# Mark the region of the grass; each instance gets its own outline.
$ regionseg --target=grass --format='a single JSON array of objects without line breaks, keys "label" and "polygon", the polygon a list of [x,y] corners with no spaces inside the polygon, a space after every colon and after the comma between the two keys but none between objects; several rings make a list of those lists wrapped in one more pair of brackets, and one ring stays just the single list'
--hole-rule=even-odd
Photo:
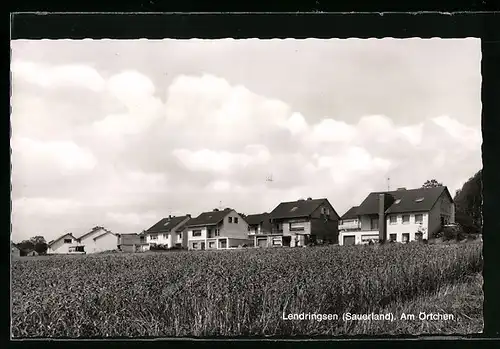
[{"label": "grass", "polygon": [[[146,254],[119,254],[79,256],[74,258],[56,256],[13,260],[12,265],[12,331],[14,337],[110,337],[249,336],[280,336],[407,333],[448,330],[457,333],[477,332],[482,317],[475,288],[470,286],[472,277],[482,270],[481,244],[467,243],[443,247],[419,244],[371,246],[334,246],[311,248],[252,249],[247,251],[189,252]],[[420,311],[442,309],[455,313],[459,323],[442,322],[425,325],[421,322],[405,322],[283,321],[282,314],[321,313],[329,314],[381,312]],[[448,303],[441,303],[443,293],[447,295]]]}]

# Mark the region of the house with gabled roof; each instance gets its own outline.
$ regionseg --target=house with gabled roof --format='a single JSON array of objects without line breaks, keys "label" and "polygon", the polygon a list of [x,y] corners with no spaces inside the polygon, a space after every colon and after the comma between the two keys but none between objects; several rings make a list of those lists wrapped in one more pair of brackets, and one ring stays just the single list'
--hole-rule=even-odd
[{"label": "house with gabled roof", "polygon": [[370,193],[355,211],[355,215],[359,222],[359,227],[349,230],[341,230],[340,235],[340,245],[346,245],[358,244],[379,241],[409,242],[415,240],[429,239],[446,224],[454,223],[455,217],[455,209],[453,200],[446,185],[437,187],[410,189],[403,188],[393,191]]},{"label": "house with gabled roof", "polygon": [[21,254],[21,252],[19,248],[11,241],[11,256],[15,257],[19,257]]},{"label": "house with gabled roof", "polygon": [[144,232],[146,238],[146,242],[150,245],[162,245],[168,248],[178,247],[187,248],[187,234],[184,232],[186,223],[191,219],[191,214],[181,216],[174,216],[170,215],[167,217],[160,220]]},{"label": "house with gabled roof", "polygon": [[327,198],[316,199],[308,198],[307,200],[301,199],[296,201],[280,203],[270,214],[271,232],[265,236],[260,236],[256,238],[256,246],[264,247],[277,246],[288,246],[292,247],[305,246],[311,243],[319,244],[328,243],[338,243],[338,226],[339,216]]},{"label": "house with gabled roof", "polygon": [[356,231],[360,229],[360,222],[357,213],[358,206],[352,206],[346,213],[340,217],[339,226],[339,231]]},{"label": "house with gabled roof", "polygon": [[124,234],[117,234],[118,240],[117,247],[119,252],[132,252],[130,253],[139,252],[144,252],[150,249],[149,245],[146,241],[146,237],[144,233],[136,234],[138,233],[128,233]]},{"label": "house with gabled roof", "polygon": [[271,233],[272,227],[270,217],[270,213],[264,212],[265,213],[255,214],[249,215],[245,218],[248,224],[249,233],[249,238],[253,239],[253,246],[259,246],[259,243],[267,246],[267,238]]},{"label": "house with gabled roof", "polygon": [[81,250],[88,254],[91,253],[96,253],[108,251],[117,250],[118,242],[118,236],[114,233],[107,229],[101,226],[95,226],[88,232],[84,234],[77,239],[77,243],[79,248],[72,252],[77,252],[77,250]]},{"label": "house with gabled roof", "polygon": [[248,238],[248,224],[243,216],[233,209],[227,208],[223,210],[215,210],[202,213],[198,216],[189,220],[186,224],[186,229],[188,240],[188,249],[193,250],[211,250],[235,248],[245,246],[253,245],[253,240]]},{"label": "house with gabled roof", "polygon": [[66,254],[70,253],[70,249],[78,245],[78,239],[70,233],[65,233],[57,238],[48,242],[47,254]]}]

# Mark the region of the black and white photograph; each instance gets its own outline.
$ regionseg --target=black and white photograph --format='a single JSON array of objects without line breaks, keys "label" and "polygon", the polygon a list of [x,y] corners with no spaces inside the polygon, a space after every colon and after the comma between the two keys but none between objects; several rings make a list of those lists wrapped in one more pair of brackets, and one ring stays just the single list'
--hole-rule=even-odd
[{"label": "black and white photograph", "polygon": [[481,117],[481,42],[480,38],[264,39],[162,39],[11,40],[11,335],[12,339],[191,338],[268,338],[474,334],[483,332],[483,279]]}]

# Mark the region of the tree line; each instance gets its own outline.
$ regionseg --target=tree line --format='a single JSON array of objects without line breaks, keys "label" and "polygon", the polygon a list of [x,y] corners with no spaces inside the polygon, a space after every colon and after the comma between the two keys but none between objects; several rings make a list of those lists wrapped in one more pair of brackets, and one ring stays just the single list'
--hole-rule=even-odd
[{"label": "tree line", "polygon": [[[454,198],[455,208],[455,223],[461,227],[464,233],[469,234],[476,234],[481,233],[482,225],[482,169],[481,169],[468,179],[461,188],[456,190]],[[442,186],[443,184],[434,179],[425,182],[422,187],[429,187]]]}]

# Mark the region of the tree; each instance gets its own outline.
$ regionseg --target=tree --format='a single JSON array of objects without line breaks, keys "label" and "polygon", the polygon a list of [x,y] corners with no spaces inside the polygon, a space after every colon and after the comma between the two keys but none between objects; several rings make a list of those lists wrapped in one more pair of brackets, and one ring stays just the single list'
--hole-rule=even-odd
[{"label": "tree", "polygon": [[33,245],[33,249],[39,254],[45,254],[48,248],[48,245],[44,237],[42,236],[35,236],[29,239],[31,241]]},{"label": "tree", "polygon": [[456,191],[454,200],[455,204],[455,219],[456,223],[462,226],[468,233],[479,233],[482,227],[482,170],[480,170],[464,184],[462,188]]},{"label": "tree", "polygon": [[45,254],[48,248],[48,246],[43,236],[36,236],[32,237],[28,240],[24,240],[18,244],[17,243],[17,247],[20,249],[22,254],[26,254],[28,252],[33,250],[37,252],[39,254]]},{"label": "tree", "polygon": [[429,188],[443,186],[443,184],[439,182],[435,179],[430,179],[432,180],[427,180],[422,186],[422,188]]}]

